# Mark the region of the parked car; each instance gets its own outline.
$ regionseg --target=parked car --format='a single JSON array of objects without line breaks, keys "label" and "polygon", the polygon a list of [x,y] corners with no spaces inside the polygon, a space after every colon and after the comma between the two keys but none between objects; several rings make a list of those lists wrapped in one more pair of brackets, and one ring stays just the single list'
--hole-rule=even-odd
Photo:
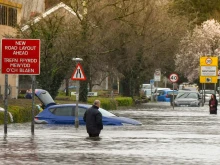
[{"label": "parked car", "polygon": [[[39,99],[42,103],[44,108],[43,109],[38,115],[36,115],[34,120],[36,124],[74,124],[75,122],[75,112],[76,104],[56,104],[50,95],[46,90],[39,89],[35,89],[35,94]],[[131,125],[141,125],[142,123],[136,120],[124,117],[119,117],[101,108],[98,109],[101,113],[103,117],[103,125],[117,125],[117,126],[130,124]],[[92,106],[93,105],[83,104],[78,104],[78,114],[79,124],[81,125],[85,125],[85,123],[83,120],[83,116],[85,112],[88,108]]]},{"label": "parked car", "polygon": [[153,96],[153,94],[155,90],[155,89],[154,85],[148,84],[142,84],[141,87],[140,92],[140,96],[143,98],[145,98],[149,100],[151,99],[151,92]]},{"label": "parked car", "polygon": [[155,89],[154,87],[153,96],[154,100],[157,100],[157,96],[159,95],[158,91],[165,90],[172,90],[170,88],[166,88],[156,87]]},{"label": "parked car", "polygon": [[174,101],[174,106],[188,106],[193,107],[191,106],[198,107],[201,105],[202,101],[202,99],[200,93],[196,91],[179,91]]},{"label": "parked car", "polygon": [[155,90],[152,89],[142,89],[140,95],[141,97],[145,97],[146,99],[151,100],[151,95],[153,95],[153,91]]},{"label": "parked car", "polygon": [[158,101],[170,102],[170,98],[172,94],[173,96],[173,93],[176,94],[179,92],[175,90],[170,90],[164,89],[166,90],[158,90],[157,93],[158,93],[157,100]]},{"label": "parked car", "polygon": [[141,87],[141,89],[149,89],[154,88],[154,85],[152,84],[153,85],[149,84],[142,84]]},{"label": "parked car", "polygon": [[203,93],[205,97],[204,98],[204,102],[209,102],[209,101],[211,98],[211,94],[215,94],[216,93],[216,99],[219,100],[219,95],[217,91],[215,92],[215,90],[210,90],[206,89],[208,90],[200,90],[200,94],[203,95]]}]

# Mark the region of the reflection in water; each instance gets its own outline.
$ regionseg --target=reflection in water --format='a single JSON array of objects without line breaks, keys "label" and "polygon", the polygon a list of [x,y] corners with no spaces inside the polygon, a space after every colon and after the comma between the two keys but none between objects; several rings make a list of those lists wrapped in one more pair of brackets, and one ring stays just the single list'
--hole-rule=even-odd
[{"label": "reflection in water", "polygon": [[0,152],[0,164],[77,164],[141,164],[218,164],[220,160],[219,156],[220,150],[220,119],[219,115],[209,115],[208,106],[192,108],[171,108],[164,103],[160,107],[154,106],[150,106],[127,110],[115,111],[119,116],[124,116],[134,118],[141,121],[144,125],[140,126],[120,126],[116,127],[110,126],[105,126],[99,138],[89,138],[84,125],[80,126],[78,130],[71,125],[35,125],[35,135],[31,135],[31,123],[19,124],[12,124],[8,125],[8,133],[7,137],[2,136],[4,132],[2,124],[0,127]]}]

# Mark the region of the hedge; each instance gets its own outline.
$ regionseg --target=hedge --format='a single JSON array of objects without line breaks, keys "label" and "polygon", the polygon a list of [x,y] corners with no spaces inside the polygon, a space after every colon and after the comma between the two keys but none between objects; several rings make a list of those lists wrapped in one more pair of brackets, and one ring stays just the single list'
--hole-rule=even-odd
[{"label": "hedge", "polygon": [[119,107],[117,106],[132,106],[133,104],[133,99],[130,97],[122,97],[108,98],[104,98],[92,97],[87,99],[89,100],[87,101],[89,104],[93,104],[94,100],[100,100],[101,104],[101,106],[103,109],[110,110],[115,110]]},{"label": "hedge", "polygon": [[132,106],[133,104],[133,99],[130,97],[116,97],[115,99],[117,102],[118,106]]},{"label": "hedge", "polygon": [[[12,114],[13,118],[13,123],[19,123],[30,122],[32,119],[32,107],[28,107],[12,106],[8,106],[8,112],[10,112]],[[0,112],[0,124],[4,124],[4,112]],[[39,111],[36,107],[35,109],[35,114],[36,116],[39,112]],[[8,123],[11,123],[11,121],[8,113],[7,117],[8,115]]]}]

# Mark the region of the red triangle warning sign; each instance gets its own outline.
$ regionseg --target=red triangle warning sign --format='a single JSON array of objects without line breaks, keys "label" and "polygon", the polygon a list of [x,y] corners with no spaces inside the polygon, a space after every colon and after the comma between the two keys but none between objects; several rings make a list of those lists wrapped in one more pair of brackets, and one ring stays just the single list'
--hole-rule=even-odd
[{"label": "red triangle warning sign", "polygon": [[75,70],[74,71],[71,77],[72,80],[86,80],[86,78],[84,72],[80,63],[78,63]]}]

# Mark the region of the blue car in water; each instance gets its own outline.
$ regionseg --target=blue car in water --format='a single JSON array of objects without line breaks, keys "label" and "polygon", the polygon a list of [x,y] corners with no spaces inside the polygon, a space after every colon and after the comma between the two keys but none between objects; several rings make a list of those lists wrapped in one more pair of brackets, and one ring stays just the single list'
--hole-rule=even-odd
[{"label": "blue car in water", "polygon": [[164,90],[158,90],[157,93],[157,101],[170,102],[170,96],[171,98],[173,94],[176,95],[178,94],[178,91],[176,90],[170,90],[166,89]]},{"label": "blue car in water", "polygon": [[[44,108],[38,115],[36,115],[34,120],[36,124],[75,124],[75,114],[76,104],[56,104],[50,95],[46,90],[39,89],[35,89],[35,94],[43,104]],[[136,120],[124,117],[119,117],[101,108],[99,108],[100,113],[101,111],[102,117],[103,125],[114,125],[118,126],[123,125],[141,125],[142,123]],[[83,120],[83,116],[85,112],[88,108],[92,106],[93,105],[83,104],[78,104],[78,113],[79,125],[85,125],[85,123]]]}]

